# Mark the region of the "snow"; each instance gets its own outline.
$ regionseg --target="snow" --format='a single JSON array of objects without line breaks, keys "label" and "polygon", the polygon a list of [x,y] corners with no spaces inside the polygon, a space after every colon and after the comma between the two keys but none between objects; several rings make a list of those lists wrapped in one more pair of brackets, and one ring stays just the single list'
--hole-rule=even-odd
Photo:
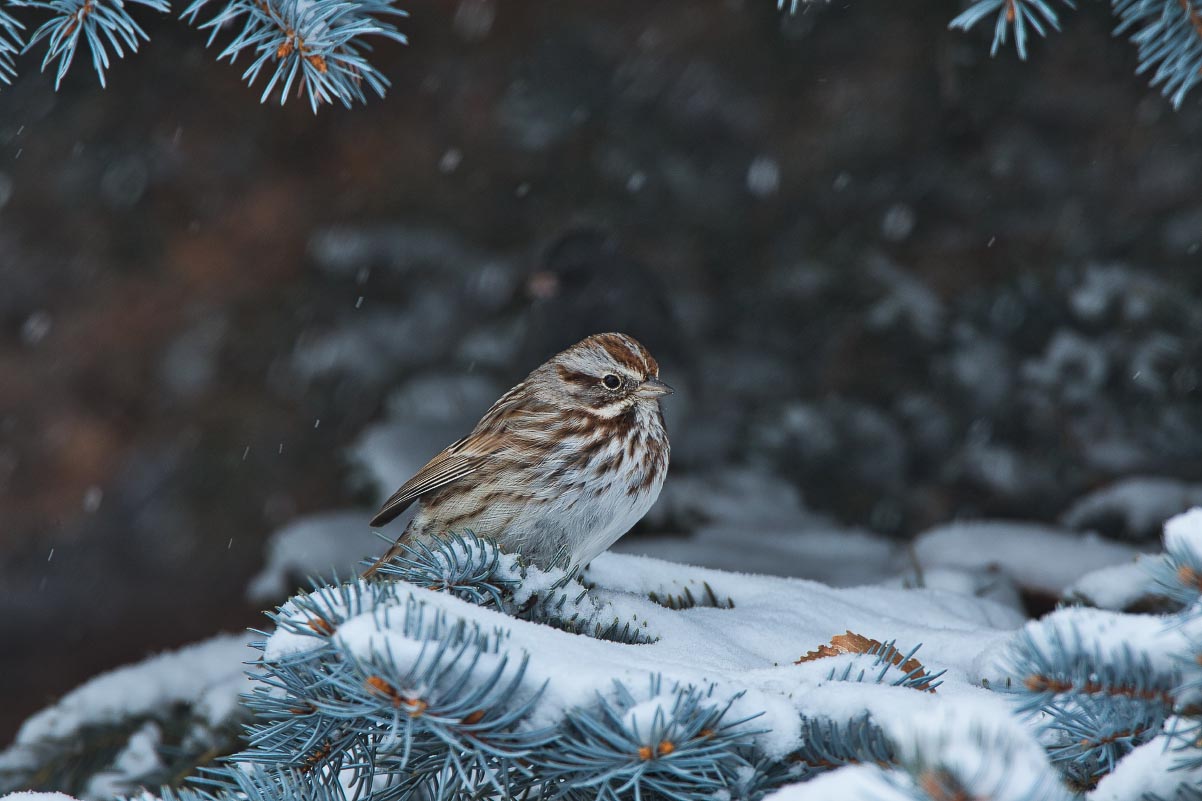
[{"label": "snow", "polygon": [[1162,477],[1132,477],[1117,482],[1087,495],[1075,503],[1060,518],[1065,526],[1079,529],[1100,527],[1103,522],[1117,521],[1122,525],[1118,533],[1135,538],[1155,536],[1164,522],[1174,515],[1196,506],[1202,506],[1202,485]]},{"label": "snow", "polygon": [[[839,586],[874,583],[891,579],[906,567],[906,559],[897,542],[860,528],[844,528],[828,517],[807,510],[796,486],[762,470],[732,468],[673,476],[643,522],[659,533],[681,523],[694,529],[691,535],[627,535],[615,544],[612,550],[708,567],[808,578]],[[351,448],[351,457],[382,501],[446,444],[462,436],[482,410],[474,408],[486,394],[486,384],[472,381],[448,386],[439,378],[429,378],[428,387],[451,398],[449,406],[437,407],[424,398],[402,391],[389,400],[389,407],[407,422],[388,422],[369,427]],[[267,568],[254,579],[249,593],[256,600],[282,597],[283,567],[298,575],[327,575],[331,565],[355,565],[358,559],[381,550],[379,539],[365,536],[367,513],[346,512],[305,518],[272,535]],[[754,531],[756,548],[747,548],[748,531]],[[389,526],[389,531],[403,531],[404,520]],[[351,575],[340,567],[338,575]]]},{"label": "snow", "polygon": [[[845,527],[826,516],[807,509],[795,485],[759,470],[742,468],[681,475],[670,481],[642,524],[660,532],[686,526],[692,534],[627,534],[611,550],[709,568],[810,579],[836,586],[881,585],[899,588],[921,586],[992,599],[1016,609],[1022,608],[1017,587],[1058,594],[1080,576],[1117,563],[1132,564],[1137,551],[1131,547],[1050,527],[1008,522],[963,523],[927,531],[912,550],[906,544],[857,527]],[[302,576],[354,576],[361,558],[381,552],[384,543],[367,527],[368,510],[340,510],[302,518],[271,535],[266,565],[250,583],[247,594],[256,601],[283,599]],[[422,425],[389,423],[369,428],[352,452],[381,498],[387,496],[445,442],[459,436],[453,413],[442,420],[421,401],[400,393],[390,403],[414,410]],[[399,533],[405,524],[403,519],[382,533]],[[431,379],[432,386],[442,386],[441,379]],[[465,383],[461,395],[472,395]]]},{"label": "snow", "polygon": [[1174,517],[1165,524],[1164,535],[1165,550],[1173,555],[1179,560],[1185,560],[1188,554],[1190,562],[1197,563],[1202,562],[1202,506]]},{"label": "snow", "polygon": [[1056,332],[1039,359],[1030,359],[1023,363],[1021,371],[1024,379],[1032,386],[1049,393],[1057,393],[1066,404],[1086,404],[1095,398],[1107,376],[1109,368],[1106,351],[1102,345],[1085,337],[1070,329],[1063,329]]},{"label": "snow", "polygon": [[1038,799],[1068,799],[1069,795],[1038,742],[1029,736],[1000,696],[984,696],[952,706],[946,705],[911,720],[885,719],[884,730],[898,746],[898,758],[903,765],[936,766],[975,789],[995,788],[988,796],[994,801],[1034,801]]},{"label": "snow", "polygon": [[[661,546],[684,558],[743,553],[743,563],[853,578],[893,577],[874,586],[836,587],[807,580],[689,566],[649,557],[610,552],[596,558],[581,577],[591,591],[580,597],[569,585],[565,607],[594,622],[629,621],[653,642],[631,646],[569,633],[399,582],[384,607],[345,607],[348,597],[331,588],[317,591],[339,623],[333,636],[351,655],[369,662],[386,652],[403,668],[427,657],[423,641],[433,628],[464,621],[494,646],[474,663],[475,676],[501,668],[513,678],[524,655],[530,658],[516,701],[543,691],[523,727],[556,725],[565,710],[615,698],[615,679],[635,698],[624,719],[646,737],[675,703],[676,686],[697,686],[720,705],[732,700],[727,720],[751,719],[741,725],[767,758],[782,759],[802,745],[799,717],[844,721],[869,715],[893,743],[904,771],[887,774],[875,766],[848,766],[772,793],[772,801],[836,798],[906,799],[912,771],[934,763],[999,801],[1068,798],[1036,737],[1038,722],[1016,716],[1010,699],[986,688],[1006,686],[1021,670],[1011,649],[1018,631],[1045,652],[1060,641],[1110,660],[1146,653],[1154,671],[1171,671],[1198,628],[1164,617],[1068,607],[1029,623],[1019,611],[1016,586],[1081,596],[1119,609],[1142,591],[1147,557],[1133,548],[1046,526],[1005,522],[957,523],[921,535],[912,550],[924,587],[912,588],[897,574],[906,553],[869,532],[839,528],[806,510],[796,491],[746,472],[711,476],[683,486],[664,515],[705,519],[694,539],[629,540],[630,547]],[[0,757],[0,768],[17,763],[39,742],[69,737],[84,726],[134,717],[183,699],[216,724],[234,711],[238,693],[248,689],[241,662],[255,656],[239,635],[227,635],[95,678],[25,724],[12,751]],[[288,577],[360,556],[347,538],[365,535],[364,512],[348,511],[306,519],[277,533],[268,566],[251,586],[263,592],[286,593]],[[945,671],[935,692],[875,683],[872,669],[862,681],[834,679],[850,664],[855,678],[872,658],[853,653],[797,662],[798,658],[846,631],[911,650],[929,673]],[[1169,762],[1158,741],[1138,749],[1088,797],[1089,801],[1128,801],[1135,789],[1175,788],[1160,776]],[[134,734],[109,770],[94,777],[86,795],[112,795],[157,761],[158,726],[151,720]],[[1165,542],[1176,551],[1202,552],[1202,508],[1168,521]],[[283,628],[269,636],[265,657],[275,661],[317,647],[327,640]],[[555,592],[556,574],[530,570],[515,603]],[[748,548],[732,519],[751,514],[757,547]],[[675,611],[651,600],[688,594],[702,603]],[[412,602],[423,622],[406,630],[403,608]],[[308,618],[292,601],[281,612]],[[517,570],[513,557],[506,557],[506,570]]]},{"label": "snow", "polygon": [[922,570],[919,574],[909,573],[881,582],[879,586],[902,588],[924,587],[967,596],[984,598],[1003,605],[1020,613],[1024,613],[1024,605],[1015,583],[1009,576],[988,570],[961,570],[936,568]]},{"label": "snow", "polygon": [[940,567],[967,570],[981,569],[998,570],[1013,578],[1020,587],[1058,596],[1084,574],[1103,568],[1133,562],[1139,552],[1130,546],[1104,540],[1092,533],[1078,534],[1046,525],[1005,521],[976,521],[954,523],[937,527],[918,536],[913,545],[915,556],[924,569]]},{"label": "snow", "polygon": [[1072,290],[1069,296],[1070,306],[1078,318],[1086,322],[1095,323],[1103,319],[1107,313],[1117,308],[1126,323],[1140,322],[1148,316],[1149,310],[1162,300],[1173,295],[1173,289],[1159,279],[1136,272],[1119,265],[1090,265],[1079,283]]},{"label": "snow", "polygon": [[[838,586],[875,583],[894,577],[905,564],[897,542],[863,529],[843,527],[830,518],[807,509],[795,485],[762,470],[740,468],[727,469],[673,476],[644,520],[658,531],[674,523],[692,526],[691,536],[629,535],[618,541],[611,550],[704,567],[811,579]],[[753,536],[755,548],[746,547]]]},{"label": "snow", "polygon": [[[1187,771],[1174,768],[1182,759],[1181,751],[1167,750],[1174,745],[1165,736],[1161,735],[1137,747],[1121,760],[1112,772],[1102,778],[1095,789],[1087,797],[1088,801],[1131,801],[1135,799],[1154,797],[1169,799],[1176,798],[1178,789],[1185,785],[1202,786],[1202,770]],[[1174,722],[1170,720],[1166,728],[1171,729]]]},{"label": "snow", "polygon": [[765,801],[827,801],[831,799],[871,799],[885,801],[932,797],[952,797],[921,785],[921,779],[939,781],[937,772],[974,790],[991,789],[987,797],[996,801],[1067,801],[1070,797],[1039,746],[1001,706],[1001,699],[985,697],[952,705],[937,706],[928,713],[903,722],[896,718],[885,722],[886,733],[899,744],[898,759],[902,765],[918,773],[920,788],[913,787],[915,780],[903,774],[887,773],[877,766],[861,765],[847,766],[802,783],[787,786],[767,796]]},{"label": "snow", "polygon": [[1071,796],[1036,741],[1029,737],[1014,717],[1006,712],[1001,699],[986,696],[954,704],[937,705],[927,713],[908,719],[886,718],[884,730],[898,746],[898,760],[911,774],[887,773],[877,766],[860,765],[847,766],[819,776],[807,782],[788,785],[767,796],[764,801],[849,801],[862,799],[876,801],[908,801],[915,798],[952,798],[952,792],[941,792],[941,778],[975,791],[974,798],[988,797],[992,801],[1069,801]]},{"label": "snow", "polygon": [[1130,608],[1138,602],[1157,594],[1150,579],[1152,566],[1160,562],[1161,557],[1140,553],[1133,562],[1101,568],[1081,576],[1065,592],[1065,597],[1071,601],[1078,601],[1099,608],[1118,611]]},{"label": "snow", "polygon": [[323,331],[306,331],[296,343],[291,361],[292,370],[307,381],[327,377],[350,377],[365,383],[381,383],[387,381],[394,371],[428,364],[432,353],[430,342],[452,341],[455,327],[455,308],[451,299],[440,293],[430,291],[415,295],[404,312],[354,310],[355,316],[342,322],[339,326]]},{"label": "snow", "polygon": [[[100,674],[69,693],[56,703],[27,719],[18,731],[13,747],[0,754],[0,770],[25,764],[42,742],[67,739],[88,726],[115,724],[139,716],[151,716],[176,703],[191,702],[197,715],[214,727],[229,719],[238,708],[238,694],[250,691],[244,663],[254,658],[258,652],[248,648],[244,634],[225,634],[127,666]],[[128,759],[138,756],[131,752]]]},{"label": "snow", "polygon": [[904,792],[880,767],[869,765],[853,765],[822,774],[810,780],[784,786],[766,796],[762,801],[851,801],[855,799],[871,799],[875,801],[912,801],[914,795]]},{"label": "snow", "polygon": [[105,799],[116,798],[135,789],[138,778],[145,776],[162,767],[158,749],[162,741],[162,732],[156,723],[149,721],[130,737],[126,745],[112,763],[110,770],[98,772],[92,776],[82,797],[86,799]]},{"label": "snow", "polygon": [[[1180,669],[1180,654],[1189,652],[1192,627],[1158,615],[1122,613],[1084,607],[1065,607],[1024,625],[1024,634],[1042,654],[1052,654],[1063,650],[1066,643],[1072,651],[1092,655],[1099,661],[1120,664],[1137,654],[1154,672],[1170,676]],[[1011,677],[1023,675],[1024,671],[1012,665],[1008,656],[993,662],[998,674],[985,677],[995,685]]]},{"label": "snow", "polygon": [[777,161],[768,156],[760,155],[755,158],[748,167],[746,175],[746,184],[750,193],[758,198],[766,198],[776,193],[780,185],[780,167]]},{"label": "snow", "polygon": [[755,527],[755,548],[748,548],[748,529],[732,524],[701,527],[691,537],[625,537],[612,548],[621,553],[642,555],[713,568],[727,568],[779,576],[807,578],[839,586],[874,583],[896,572],[899,557],[897,543],[863,530],[838,528],[807,530],[788,527]]},{"label": "snow", "polygon": [[247,588],[247,597],[254,602],[280,602],[297,590],[296,579],[304,577],[354,576],[361,570],[360,561],[369,555],[384,550],[385,544],[368,525],[371,514],[363,510],[329,511],[302,518],[274,532],[268,540],[265,566],[251,580]]},{"label": "snow", "polygon": [[[496,632],[504,653],[531,655],[523,686],[533,689],[547,682],[541,701],[526,724],[535,726],[555,723],[565,708],[593,704],[597,694],[611,694],[615,678],[633,692],[646,691],[649,675],[662,675],[665,689],[678,683],[713,689],[713,697],[723,701],[747,690],[731,707],[732,720],[762,713],[749,727],[769,730],[755,737],[767,754],[781,758],[799,745],[798,714],[848,719],[871,711],[879,722],[894,720],[900,729],[938,705],[995,698],[977,685],[974,663],[979,654],[1004,642],[1023,619],[1014,611],[988,601],[933,590],[837,589],[812,582],[688,567],[652,559],[609,553],[595,559],[583,578],[592,585],[599,620],[635,620],[655,643],[627,645],[575,635],[468,604],[448,595],[407,587],[401,589],[402,601],[410,597],[424,606],[423,620],[437,612],[478,625],[481,632]],[[948,670],[936,694],[900,687],[827,680],[834,662],[823,659],[794,665],[800,656],[848,629],[883,642],[896,639],[901,648],[924,644],[917,657],[931,670]],[[340,624],[335,635],[351,653],[370,659],[372,654],[391,653],[401,663],[420,652],[420,641],[404,633],[400,615],[383,616],[367,609]],[[720,598],[732,598],[735,608],[698,607],[674,611],[648,600],[648,593],[679,594],[688,586],[696,597],[705,597],[705,584]],[[280,630],[269,638],[266,657],[273,660],[316,646],[315,638]],[[336,607],[342,602],[331,593],[326,601]]]},{"label": "snow", "polygon": [[930,340],[936,339],[941,331],[946,311],[939,297],[919,279],[901,267],[891,262],[880,254],[874,254],[867,268],[871,280],[881,287],[884,296],[869,309],[866,319],[869,328],[886,329],[902,323],[908,324],[916,334]]},{"label": "snow", "polygon": [[[434,456],[448,445],[464,436],[471,428],[472,424],[441,423],[430,421],[405,421],[401,422],[382,422],[367,427],[350,447],[349,458],[359,469],[365,482],[372,488],[381,503],[388,498],[398,487],[415,474]],[[403,528],[403,522],[393,524],[398,534]]]},{"label": "snow", "polygon": [[478,374],[458,375],[431,373],[410,378],[402,387],[389,396],[387,406],[389,418],[412,421],[446,423],[462,425],[466,434],[506,389],[496,382]]},{"label": "snow", "polygon": [[20,792],[15,792],[0,796],[0,801],[77,801],[72,796],[59,792],[45,792],[24,791]]},{"label": "snow", "polygon": [[741,523],[747,531],[763,524],[787,524],[800,528],[811,527],[815,524],[835,528],[833,521],[807,510],[800,493],[795,485],[767,471],[745,468],[725,468],[720,470],[673,475],[671,481],[666,483],[659,500],[648,515],[648,522],[659,527],[667,520],[699,521],[709,523]]}]

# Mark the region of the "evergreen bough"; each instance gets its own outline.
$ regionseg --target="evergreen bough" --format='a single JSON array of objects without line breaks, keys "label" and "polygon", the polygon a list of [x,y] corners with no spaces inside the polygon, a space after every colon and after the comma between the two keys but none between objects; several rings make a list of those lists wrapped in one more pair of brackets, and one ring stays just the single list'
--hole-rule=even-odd
[{"label": "evergreen bough", "polygon": [[[1139,61],[1138,74],[1148,74],[1152,87],[1157,87],[1178,109],[1188,93],[1202,78],[1202,0],[1109,0],[1118,23],[1113,34],[1126,36],[1137,46]],[[1049,29],[1060,31],[1060,8],[1076,9],[1074,0],[970,0],[967,8],[950,22],[950,27],[968,31],[980,23],[992,20],[993,32],[991,55],[995,55],[1011,40],[1020,58],[1026,61],[1031,35],[1046,36]],[[777,0],[778,8],[793,13],[817,0]]]},{"label": "evergreen bough", "polygon": [[[397,28],[394,19],[408,15],[389,0],[194,0],[182,10],[181,18],[207,32],[210,47],[224,31],[234,33],[218,54],[217,59],[251,59],[241,77],[252,85],[264,78],[261,102],[277,96],[282,105],[290,96],[305,96],[314,112],[322,104],[365,102],[368,91],[382,97],[391,82],[367,60],[371,37],[406,43],[406,38]],[[0,0],[0,83],[10,83],[15,74],[14,56],[42,48],[42,70],[54,66],[56,90],[82,48],[103,88],[112,60],[136,51],[149,38],[135,16],[140,7],[159,13],[172,12],[171,0]],[[29,17],[44,20],[26,37],[27,25],[16,17],[13,9],[30,9]]]},{"label": "evergreen bough", "polygon": [[[1138,74],[1149,74],[1151,86],[1158,86],[1178,109],[1186,95],[1202,78],[1202,7],[1197,0],[1111,0],[1112,12],[1118,20],[1115,35],[1125,35],[1137,46],[1139,61]],[[1029,35],[1045,36],[1048,29],[1059,30],[1059,7],[1076,8],[1075,0],[1063,0],[1058,4],[1052,0],[974,0],[970,7],[952,21],[951,27],[966,30],[989,18],[993,18],[993,55],[1012,38],[1020,58],[1026,60]]]},{"label": "evergreen bough", "polygon": [[[218,54],[218,59],[246,57],[251,61],[241,77],[252,85],[263,77],[262,103],[276,96],[282,105],[291,96],[305,96],[314,113],[323,104],[365,102],[369,93],[382,97],[391,81],[367,59],[373,37],[407,43],[394,20],[408,15],[390,0],[194,0],[182,10],[181,18],[209,33],[210,46],[224,30],[234,33]],[[171,0],[0,0],[0,83],[9,83],[16,75],[15,56],[41,48],[43,70],[54,65],[56,89],[83,47],[102,86],[112,60],[134,52],[148,37],[134,13],[171,13]],[[1139,50],[1140,69],[1179,108],[1187,93],[1202,79],[1202,0],[1110,0],[1117,22],[1116,35],[1127,35]],[[1046,36],[1048,29],[1059,30],[1059,6],[1075,8],[1074,0],[974,0],[950,25],[967,31],[988,18],[993,20],[993,55],[1012,39],[1020,57],[1026,60],[1030,35]],[[777,0],[777,8],[793,14],[816,0]],[[31,32],[12,10],[31,8],[31,22],[42,21]]]},{"label": "evergreen bough", "polygon": [[[264,635],[243,706],[252,716],[240,752],[182,786],[157,791],[165,801],[303,801],[477,799],[688,801],[758,799],[779,790],[790,798],[822,797],[821,775],[837,771],[843,798],[942,801],[955,798],[1022,799],[1120,798],[1124,801],[1186,801],[1199,798],[1202,765],[1202,508],[1173,519],[1166,525],[1165,552],[1150,579],[1157,593],[1181,605],[1172,615],[1141,615],[1067,606],[1025,626],[1011,640],[990,688],[1010,704],[983,709],[948,698],[919,715],[797,716],[794,750],[782,755],[764,747],[769,728],[738,693],[649,673],[641,681],[617,680],[584,703],[548,708],[548,681],[531,678],[540,655],[512,645],[512,628],[489,627],[450,610],[471,608],[431,602],[442,592],[513,617],[639,648],[657,637],[636,620],[624,620],[601,588],[587,589],[571,571],[534,569],[469,533],[447,535],[430,544],[411,547],[375,579],[320,585],[293,598],[271,615],[275,630]],[[826,683],[892,685],[907,699],[932,698],[941,677],[918,661],[914,651],[846,632],[797,660],[830,664]],[[1096,796],[1114,776],[1138,772],[1134,794]],[[0,775],[0,789],[25,788],[40,766],[30,763],[23,775]]]}]

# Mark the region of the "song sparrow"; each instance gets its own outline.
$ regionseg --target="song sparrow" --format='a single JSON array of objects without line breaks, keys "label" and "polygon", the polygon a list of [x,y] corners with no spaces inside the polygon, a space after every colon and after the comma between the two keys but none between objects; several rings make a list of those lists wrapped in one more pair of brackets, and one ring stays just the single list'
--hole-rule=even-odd
[{"label": "song sparrow", "polygon": [[591,336],[550,359],[505,394],[488,411],[469,435],[446,448],[396,491],[371,522],[372,527],[386,525],[416,500],[420,507],[403,533],[388,552],[363,574],[368,577],[400,551],[404,543],[448,531],[469,530],[544,568],[565,555],[571,565],[584,565],[623,535],[645,514],[660,493],[668,465],[670,449],[658,398],[673,391],[658,378],[659,365],[643,346],[631,337],[617,332]]}]

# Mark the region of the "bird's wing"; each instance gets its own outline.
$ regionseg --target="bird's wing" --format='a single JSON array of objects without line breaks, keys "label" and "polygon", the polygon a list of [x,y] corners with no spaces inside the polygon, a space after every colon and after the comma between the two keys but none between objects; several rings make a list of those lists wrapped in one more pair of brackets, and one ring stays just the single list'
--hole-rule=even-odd
[{"label": "bird's wing", "polygon": [[493,404],[470,434],[449,446],[431,460],[390,497],[370,523],[373,528],[385,525],[399,515],[420,496],[472,475],[492,460],[513,458],[514,434],[534,426],[543,427],[550,419],[540,415],[540,410],[531,406],[526,382],[522,381],[512,388]]},{"label": "bird's wing", "polygon": [[421,496],[466,477],[481,469],[500,448],[501,444],[497,436],[481,436],[475,432],[445,449],[431,460],[388,499],[370,523],[372,527],[383,526],[398,516],[411,504]]}]

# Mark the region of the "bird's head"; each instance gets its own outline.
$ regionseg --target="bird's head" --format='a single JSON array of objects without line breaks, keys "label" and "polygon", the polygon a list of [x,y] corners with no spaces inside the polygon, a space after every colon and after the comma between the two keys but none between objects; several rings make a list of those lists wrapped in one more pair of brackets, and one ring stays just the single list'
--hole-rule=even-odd
[{"label": "bird's head", "polygon": [[637,405],[658,405],[659,398],[672,392],[672,388],[659,379],[659,365],[643,345],[632,337],[619,333],[606,333],[591,336],[562,352],[549,362],[549,379],[555,382],[557,390],[575,401],[589,413],[597,417],[612,418],[628,412]]}]

